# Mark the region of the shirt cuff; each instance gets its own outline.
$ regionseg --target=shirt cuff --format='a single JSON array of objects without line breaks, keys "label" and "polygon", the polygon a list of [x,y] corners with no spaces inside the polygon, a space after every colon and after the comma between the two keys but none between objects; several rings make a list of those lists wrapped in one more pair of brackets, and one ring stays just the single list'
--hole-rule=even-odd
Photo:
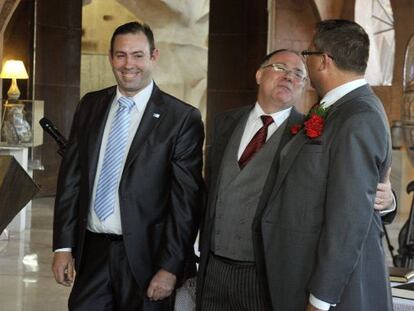
[{"label": "shirt cuff", "polygon": [[393,201],[391,207],[389,209],[385,209],[380,211],[380,215],[385,215],[394,211],[395,211],[396,207],[396,199],[394,193],[392,193],[392,197]]},{"label": "shirt cuff", "polygon": [[326,310],[326,311],[330,309],[331,305],[331,304],[321,300],[317,298],[311,294],[310,293],[309,299],[309,303],[318,309],[322,310]]},{"label": "shirt cuff", "polygon": [[70,248],[62,248],[54,250],[54,252],[71,252],[72,249]]}]

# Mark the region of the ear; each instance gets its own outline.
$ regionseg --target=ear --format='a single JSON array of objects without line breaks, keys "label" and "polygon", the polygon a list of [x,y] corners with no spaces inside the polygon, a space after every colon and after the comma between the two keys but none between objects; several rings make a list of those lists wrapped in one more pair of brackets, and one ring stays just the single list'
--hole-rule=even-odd
[{"label": "ear", "polygon": [[112,61],[113,59],[111,50],[109,50],[108,53],[108,59],[110,63],[111,65],[112,63]]},{"label": "ear", "polygon": [[159,50],[155,48],[152,53],[150,57],[151,60],[155,62],[157,62],[160,56],[160,54]]},{"label": "ear", "polygon": [[259,68],[256,72],[256,81],[257,85],[260,85],[262,76],[262,70],[260,69]]},{"label": "ear", "polygon": [[325,54],[322,54],[321,60],[321,64],[320,64],[319,68],[321,71],[330,68],[334,65],[333,61],[330,57]]}]

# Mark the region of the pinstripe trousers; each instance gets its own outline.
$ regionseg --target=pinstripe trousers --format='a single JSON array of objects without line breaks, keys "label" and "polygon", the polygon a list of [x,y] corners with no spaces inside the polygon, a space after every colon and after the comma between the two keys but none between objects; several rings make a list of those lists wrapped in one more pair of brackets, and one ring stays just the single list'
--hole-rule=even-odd
[{"label": "pinstripe trousers", "polygon": [[209,260],[207,267],[201,302],[201,311],[270,311],[264,307],[265,305],[257,278],[256,268],[254,263],[241,263],[230,260],[211,254]]}]

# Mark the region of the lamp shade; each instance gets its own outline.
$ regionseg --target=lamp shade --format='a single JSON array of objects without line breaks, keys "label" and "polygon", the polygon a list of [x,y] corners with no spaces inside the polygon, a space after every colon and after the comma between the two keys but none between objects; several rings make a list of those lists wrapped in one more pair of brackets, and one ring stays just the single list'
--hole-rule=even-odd
[{"label": "lamp shade", "polygon": [[0,78],[11,79],[28,79],[28,75],[23,62],[18,60],[9,60],[5,62],[5,63],[0,74]]}]

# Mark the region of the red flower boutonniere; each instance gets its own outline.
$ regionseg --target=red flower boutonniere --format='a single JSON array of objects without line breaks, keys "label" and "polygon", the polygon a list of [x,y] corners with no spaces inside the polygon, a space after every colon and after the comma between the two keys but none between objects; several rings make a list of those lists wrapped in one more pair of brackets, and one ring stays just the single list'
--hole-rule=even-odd
[{"label": "red flower boutonniere", "polygon": [[309,138],[313,139],[318,137],[322,135],[324,127],[325,120],[327,113],[328,109],[324,108],[318,104],[313,106],[305,118],[305,122],[303,124],[297,124],[293,125],[290,129],[291,135],[296,135],[304,126],[305,133]]},{"label": "red flower boutonniere", "polygon": [[299,132],[303,125],[301,124],[294,124],[290,129],[290,131],[292,135],[296,135]]}]

